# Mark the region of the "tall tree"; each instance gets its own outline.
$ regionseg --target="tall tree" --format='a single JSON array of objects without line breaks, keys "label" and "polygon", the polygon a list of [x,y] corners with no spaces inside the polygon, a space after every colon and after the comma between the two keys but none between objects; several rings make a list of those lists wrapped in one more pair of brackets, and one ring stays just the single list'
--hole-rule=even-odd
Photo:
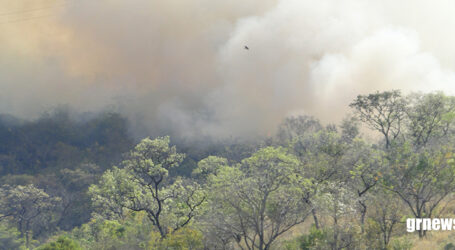
[{"label": "tall tree", "polygon": [[341,180],[345,180],[348,187],[354,190],[358,197],[357,201],[358,201],[360,216],[360,222],[363,233],[365,220],[368,208],[371,203],[370,201],[373,195],[369,195],[376,190],[373,190],[381,180],[388,163],[384,156],[382,151],[371,148],[370,146],[360,139],[356,139],[349,145],[349,149],[344,156],[342,167],[345,169],[344,173],[350,173],[347,175],[337,177]]},{"label": "tall tree", "polygon": [[366,123],[371,128],[379,132],[384,136],[386,148],[389,148],[392,142],[399,137],[402,129],[404,116],[405,116],[406,101],[398,90],[379,92],[373,94],[365,95],[359,95],[349,106],[355,109],[361,121]]},{"label": "tall tree", "polygon": [[0,219],[7,219],[16,224],[21,236],[25,238],[27,247],[30,247],[31,240],[33,235],[33,231],[36,232],[52,226],[52,212],[60,200],[60,198],[50,196],[42,190],[35,187],[34,185],[20,186],[13,187],[8,185],[5,185],[0,188]]},{"label": "tall tree", "polygon": [[258,151],[248,158],[243,160],[240,165],[221,167],[216,174],[209,175],[210,206],[215,213],[207,216],[219,225],[219,229],[224,231],[223,235],[229,235],[242,246],[248,249],[270,249],[271,245],[278,237],[294,226],[304,221],[309,213],[309,206],[300,199],[301,189],[296,186],[295,182],[300,180],[296,176],[296,171],[300,166],[299,160],[282,148],[267,147]]},{"label": "tall tree", "polygon": [[327,234],[327,244],[326,249],[356,249],[356,245],[358,245],[357,235],[359,235],[359,226],[352,222],[352,216],[355,216],[358,198],[357,194],[344,183],[338,180],[337,180],[324,183],[319,187],[318,192],[313,199],[315,204],[320,208],[319,210],[321,214],[325,216],[328,220],[327,224],[325,226],[324,230]]},{"label": "tall tree", "polygon": [[[432,148],[417,152],[413,151],[409,144],[405,144],[396,148],[388,156],[391,166],[384,178],[384,183],[388,189],[396,193],[405,203],[412,213],[417,218],[431,218],[442,201],[450,194],[455,191],[455,149],[451,146],[442,146],[438,148]],[[420,230],[418,235],[421,237],[425,236],[426,231]]]},{"label": "tall tree", "polygon": [[448,128],[450,128],[454,120],[455,105],[450,97],[448,97],[441,93],[432,93],[428,94],[414,94],[408,97],[410,105],[406,110],[407,120],[407,133],[415,147],[420,148],[425,146],[432,140],[438,140],[449,133]]},{"label": "tall tree", "polygon": [[398,227],[405,213],[404,211],[406,208],[400,198],[391,191],[378,186],[376,185],[374,194],[372,197],[373,206],[371,206],[371,213],[369,213],[366,234],[368,245],[380,249],[388,249],[390,241],[394,233],[394,229]]},{"label": "tall tree", "polygon": [[285,145],[294,140],[307,135],[312,134],[323,129],[323,127],[318,120],[313,117],[309,116],[297,116],[295,117],[289,117],[284,120],[280,125],[278,129],[277,136],[278,141],[282,144]]},{"label": "tall tree", "polygon": [[104,173],[98,185],[91,186],[89,190],[94,203],[108,213],[122,216],[125,211],[145,211],[149,219],[164,239],[170,230],[174,231],[188,225],[204,202],[205,196],[198,184],[187,181],[179,178],[173,182],[168,175],[170,169],[178,167],[183,160],[185,154],[177,153],[175,146],[170,146],[169,136],[152,140],[148,138],[144,139],[132,150],[127,158],[123,161],[121,169],[116,167]]},{"label": "tall tree", "polygon": [[290,145],[293,154],[297,155],[304,167],[298,170],[300,176],[302,176],[311,181],[313,188],[308,189],[303,187],[304,194],[302,198],[311,208],[312,215],[317,229],[319,229],[319,220],[317,214],[318,207],[313,203],[312,198],[321,185],[325,184],[327,181],[342,177],[346,169],[343,166],[343,160],[347,150],[348,150],[348,145],[341,135],[334,130],[334,128],[324,128],[315,133],[311,133],[295,139]]}]

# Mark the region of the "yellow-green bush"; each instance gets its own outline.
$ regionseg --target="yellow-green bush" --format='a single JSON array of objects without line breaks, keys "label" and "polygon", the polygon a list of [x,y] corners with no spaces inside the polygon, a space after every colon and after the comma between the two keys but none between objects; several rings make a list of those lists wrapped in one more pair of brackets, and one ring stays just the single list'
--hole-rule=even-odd
[{"label": "yellow-green bush", "polygon": [[201,232],[197,230],[189,228],[182,228],[182,229],[168,234],[166,238],[161,239],[159,232],[151,232],[151,239],[149,242],[149,250],[192,250],[203,249],[204,247],[202,242],[203,236]]}]

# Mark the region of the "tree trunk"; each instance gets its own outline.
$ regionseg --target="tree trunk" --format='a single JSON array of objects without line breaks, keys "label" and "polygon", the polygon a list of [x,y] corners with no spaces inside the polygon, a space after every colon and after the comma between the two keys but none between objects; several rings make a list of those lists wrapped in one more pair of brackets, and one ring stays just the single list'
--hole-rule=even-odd
[{"label": "tree trunk", "polygon": [[166,233],[160,224],[158,220],[156,224],[156,225],[159,230],[160,234],[162,238],[166,238]]},{"label": "tree trunk", "polygon": [[422,226],[418,232],[419,233],[419,237],[421,240],[424,236],[425,238],[426,232],[426,231],[422,229]]},{"label": "tree trunk", "polygon": [[312,210],[311,210],[315,225],[316,229],[319,229],[320,228],[319,223],[317,216],[316,211],[313,207]]},{"label": "tree trunk", "polygon": [[25,234],[25,236],[26,246],[28,250],[30,247],[30,235],[29,224],[30,224],[28,220],[26,223]]},{"label": "tree trunk", "polygon": [[167,232],[165,232],[161,224],[160,225],[159,217],[152,215],[154,214],[148,213],[149,220],[154,224],[159,231],[160,233],[161,238],[166,238],[166,236]]},{"label": "tree trunk", "polygon": [[363,235],[364,231],[364,226],[365,218],[367,210],[367,208],[366,204],[365,204],[360,201],[359,202],[361,206],[361,232]]}]

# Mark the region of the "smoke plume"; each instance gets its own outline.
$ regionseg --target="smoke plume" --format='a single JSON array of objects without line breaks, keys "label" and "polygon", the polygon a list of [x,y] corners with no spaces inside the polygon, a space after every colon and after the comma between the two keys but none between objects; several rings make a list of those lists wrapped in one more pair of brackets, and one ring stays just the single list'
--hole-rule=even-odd
[{"label": "smoke plume", "polygon": [[313,115],[326,122],[338,122],[346,113],[348,104],[358,94],[364,94],[379,90],[401,89],[405,92],[442,90],[449,94],[455,94],[455,35],[451,32],[455,24],[455,2],[450,0],[425,1],[421,0],[384,1],[362,0],[236,0],[224,1],[202,0],[97,0],[0,0],[0,113],[9,113],[25,118],[33,118],[56,106],[67,105],[81,112],[112,109],[126,115],[132,123],[135,130],[154,135],[170,133],[181,136],[207,135],[212,136],[247,136],[271,133],[284,116],[300,114]]}]

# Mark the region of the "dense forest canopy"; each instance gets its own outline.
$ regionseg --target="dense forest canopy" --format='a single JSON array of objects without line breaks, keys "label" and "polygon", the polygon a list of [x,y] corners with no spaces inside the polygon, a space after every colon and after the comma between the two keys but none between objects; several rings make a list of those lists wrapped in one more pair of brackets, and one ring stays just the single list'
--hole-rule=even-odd
[{"label": "dense forest canopy", "polygon": [[[275,135],[254,140],[218,139],[197,140],[163,137],[137,139],[131,136],[127,119],[116,113],[104,113],[78,118],[67,111],[57,110],[32,121],[23,121],[10,116],[0,116],[0,249],[290,249],[406,249],[443,234],[447,238],[436,243],[441,247],[455,244],[447,234],[419,229],[412,233],[406,233],[405,218],[436,218],[453,216],[455,184],[455,98],[439,92],[425,94],[415,93],[404,95],[398,90],[358,95],[351,103],[352,114],[337,125],[320,123],[317,118],[309,116],[288,117],[277,129]],[[362,134],[363,126],[381,135],[379,140],[366,139]]]},{"label": "dense forest canopy", "polygon": [[127,121],[118,114],[112,113],[101,114],[97,117],[84,121],[76,120],[70,116],[69,111],[57,110],[51,114],[46,114],[36,120],[30,122],[17,120],[10,117],[0,117],[0,153],[1,165],[0,174],[35,174],[44,170],[61,169],[68,168],[73,169],[78,163],[89,162],[106,167],[116,162],[120,157],[121,153],[126,152],[133,142],[128,133]]}]

